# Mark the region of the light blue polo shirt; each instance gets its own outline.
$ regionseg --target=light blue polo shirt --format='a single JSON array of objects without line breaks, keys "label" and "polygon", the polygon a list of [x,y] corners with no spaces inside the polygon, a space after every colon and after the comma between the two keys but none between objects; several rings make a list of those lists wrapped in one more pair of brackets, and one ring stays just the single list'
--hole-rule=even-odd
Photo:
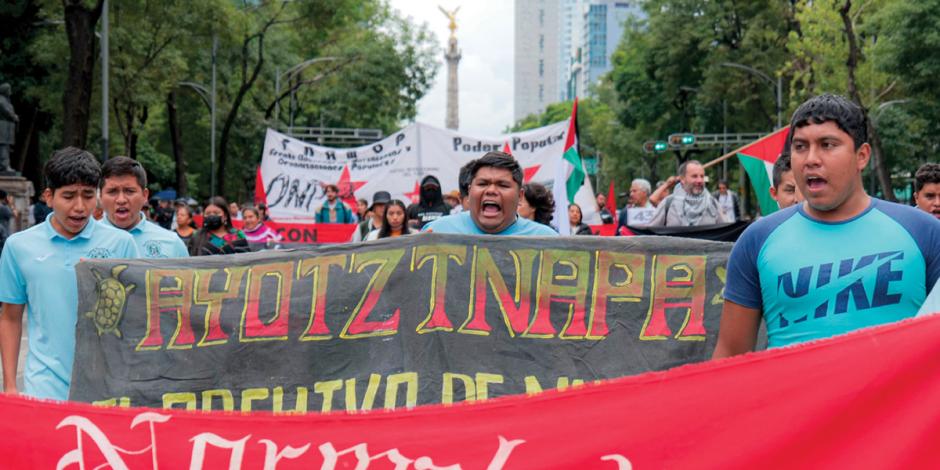
[{"label": "light blue polo shirt", "polygon": [[933,286],[933,287],[923,305],[918,313],[918,316],[928,315],[940,313],[940,280]]},{"label": "light blue polo shirt", "polygon": [[434,233],[443,233],[473,235],[531,236],[558,236],[558,233],[551,228],[547,226],[524,218],[518,217],[514,223],[501,232],[493,234],[482,231],[474,222],[468,212],[465,211],[460,213],[439,218],[425,226],[422,231],[431,231]]},{"label": "light blue polo shirt", "polygon": [[0,302],[26,305],[29,350],[24,371],[24,394],[42,398],[67,400],[75,348],[75,327],[77,320],[78,298],[75,266],[81,259],[102,258],[137,258],[139,253],[131,236],[126,232],[102,225],[91,218],[83,230],[70,240],[62,236],[51,226],[51,213],[44,222],[24,231],[13,234],[7,240],[0,256]]},{"label": "light blue polo shirt", "polygon": [[896,321],[914,316],[922,306],[929,290],[940,278],[940,221],[917,209],[872,198],[870,206],[861,214],[846,221],[827,222],[814,219],[804,211],[802,203],[777,212],[752,223],[735,244],[728,262],[725,298],[742,306],[761,310],[766,321],[769,347],[778,347],[838,335],[862,328]]},{"label": "light blue polo shirt", "polygon": [[[128,230],[137,246],[141,258],[157,259],[166,258],[177,258],[188,257],[189,253],[185,244],[176,233],[169,231],[150,221],[140,212],[140,222]],[[118,229],[110,221],[107,216],[100,220],[102,224]]]}]

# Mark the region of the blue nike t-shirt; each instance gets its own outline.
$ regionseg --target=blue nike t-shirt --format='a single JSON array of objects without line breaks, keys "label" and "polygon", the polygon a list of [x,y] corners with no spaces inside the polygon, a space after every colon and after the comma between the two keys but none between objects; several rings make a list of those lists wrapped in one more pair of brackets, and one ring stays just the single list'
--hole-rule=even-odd
[{"label": "blue nike t-shirt", "polygon": [[861,214],[849,220],[833,223],[816,220],[804,212],[800,204],[775,213],[756,222],[745,231],[734,247],[729,260],[725,298],[742,306],[761,310],[767,325],[769,347],[778,347],[833,336],[862,328],[891,322],[914,316],[924,301],[928,291],[940,277],[940,221],[917,209],[872,198],[869,207]]}]

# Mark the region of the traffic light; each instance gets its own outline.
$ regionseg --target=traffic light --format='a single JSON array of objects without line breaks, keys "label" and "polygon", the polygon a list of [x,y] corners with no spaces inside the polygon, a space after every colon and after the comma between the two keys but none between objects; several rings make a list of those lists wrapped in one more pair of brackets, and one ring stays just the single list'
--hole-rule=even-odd
[{"label": "traffic light", "polygon": [[693,145],[695,142],[695,134],[673,134],[668,137],[669,144],[676,146],[684,146]]},{"label": "traffic light", "polygon": [[646,141],[643,145],[643,151],[646,153],[654,153],[655,149],[655,142],[653,141]]},{"label": "traffic light", "polygon": [[664,141],[656,141],[654,144],[654,151],[657,153],[664,152],[669,149],[668,148],[668,143]]}]

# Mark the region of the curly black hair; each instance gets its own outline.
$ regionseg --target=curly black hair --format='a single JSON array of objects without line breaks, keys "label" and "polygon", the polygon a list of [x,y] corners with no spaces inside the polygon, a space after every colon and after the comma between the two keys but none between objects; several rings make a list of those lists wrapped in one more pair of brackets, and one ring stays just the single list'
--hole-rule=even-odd
[{"label": "curly black hair", "polygon": [[940,164],[936,163],[927,163],[923,165],[916,171],[914,183],[915,192],[920,192],[925,185],[935,183],[940,183]]},{"label": "curly black hair", "polygon": [[537,183],[527,183],[522,187],[523,195],[530,206],[535,210],[534,221],[546,225],[550,225],[554,215],[555,203],[553,195],[544,185]]},{"label": "curly black hair", "polygon": [[[839,95],[823,94],[806,100],[795,112],[791,120],[791,131],[812,124],[822,124],[829,121],[833,122],[844,132],[851,136],[856,150],[868,141],[868,126],[864,111],[855,103]],[[792,138],[792,134],[788,138],[788,147]]]}]

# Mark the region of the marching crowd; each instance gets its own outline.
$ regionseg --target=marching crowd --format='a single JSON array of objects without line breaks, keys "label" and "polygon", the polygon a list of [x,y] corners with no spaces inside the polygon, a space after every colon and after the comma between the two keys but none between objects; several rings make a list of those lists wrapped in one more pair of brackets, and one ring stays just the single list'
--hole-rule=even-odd
[{"label": "marching crowd", "polygon": [[[788,146],[773,167],[771,194],[782,210],[751,223],[731,251],[716,358],[754,350],[759,328],[765,322],[770,347],[786,346],[909,317],[921,309],[940,311],[940,292],[927,296],[940,277],[940,164],[927,163],[915,174],[915,208],[878,200],[865,193],[861,174],[872,155],[863,110],[841,97],[824,94],[806,101],[792,116]],[[71,374],[78,295],[74,269],[79,260],[93,258],[162,258],[247,252],[252,244],[279,242],[264,205],[238,205],[216,196],[197,208],[188,200],[149,202],[146,172],[139,162],[126,157],[113,157],[101,165],[89,152],[71,147],[55,152],[44,167],[45,189],[32,211],[36,225],[7,237],[0,258],[0,352],[2,356],[4,392],[17,394],[16,376],[24,315],[28,309],[29,349],[25,369],[25,394],[66,400]],[[354,243],[426,232],[483,235],[558,236],[558,229],[552,226],[556,203],[549,188],[537,183],[523,184],[523,170],[512,155],[491,151],[459,169],[459,190],[443,194],[438,178],[427,176],[421,181],[419,201],[408,205],[382,190],[350,209],[341,199],[336,185],[325,186],[326,202],[315,213],[317,223],[358,224],[351,237]],[[617,223],[617,234],[627,234],[630,226],[699,226],[732,222],[742,218],[738,197],[721,180],[714,195],[707,190],[704,165],[694,159],[681,165],[677,174],[654,188],[647,179],[632,180],[626,207],[612,215],[604,195],[597,195],[597,210],[604,223]],[[567,210],[571,235],[591,235],[580,206],[571,203]],[[0,226],[15,216],[5,194],[0,194]]]}]

